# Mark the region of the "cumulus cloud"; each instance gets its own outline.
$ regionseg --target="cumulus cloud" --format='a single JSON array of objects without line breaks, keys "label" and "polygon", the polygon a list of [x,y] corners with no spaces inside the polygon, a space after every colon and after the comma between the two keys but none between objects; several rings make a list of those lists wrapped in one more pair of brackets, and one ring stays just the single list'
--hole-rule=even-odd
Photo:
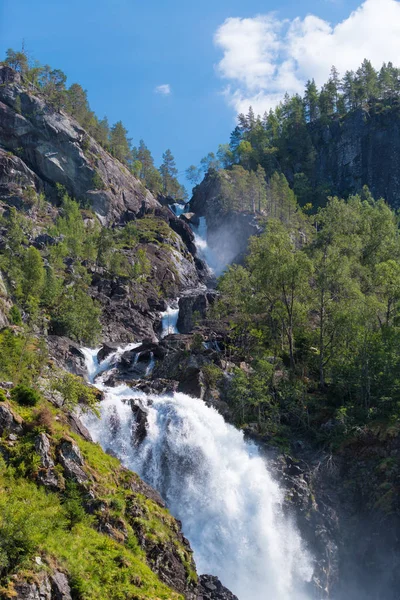
[{"label": "cumulus cloud", "polygon": [[319,86],[327,80],[332,64],[343,74],[347,70],[357,69],[366,57],[377,69],[385,62],[392,61],[395,65],[400,65],[400,2],[396,0],[366,0],[343,21],[334,26],[314,14],[292,20],[279,20],[274,12],[250,18],[228,18],[216,31],[214,42],[224,53],[216,68],[219,75],[228,82],[224,92],[229,103],[239,112],[246,112],[250,103],[258,114],[277,104],[285,93],[302,93],[306,80],[314,78]]},{"label": "cumulus cloud", "polygon": [[164,84],[160,85],[155,88],[155,93],[166,96],[170,95],[172,92],[170,84]]}]

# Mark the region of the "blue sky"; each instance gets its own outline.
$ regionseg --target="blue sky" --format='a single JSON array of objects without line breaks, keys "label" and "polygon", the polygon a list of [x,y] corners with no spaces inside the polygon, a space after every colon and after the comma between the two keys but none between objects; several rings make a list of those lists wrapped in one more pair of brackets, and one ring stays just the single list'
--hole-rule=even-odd
[{"label": "blue sky", "polygon": [[[375,20],[374,10],[388,13],[384,23],[388,28],[400,4],[394,0],[369,0],[365,2],[370,11],[360,9],[355,22],[349,16],[361,3],[353,0],[322,0],[318,2],[289,0],[285,2],[252,0],[204,0],[197,2],[181,0],[0,0],[0,52],[2,56],[8,47],[19,48],[23,38],[29,53],[41,62],[63,70],[68,76],[69,83],[77,81],[87,90],[91,106],[100,117],[107,115],[111,123],[121,118],[135,143],[142,137],[152,151],[158,164],[165,148],[171,148],[181,172],[192,163],[198,164],[203,155],[227,141],[234,124],[235,112],[251,99],[260,110],[273,104],[286,88],[294,92],[314,68],[317,77],[323,80],[329,64],[333,64],[337,55],[341,67],[352,66],[361,50],[349,48],[342,52],[342,38],[358,26]],[[155,87],[168,84],[171,94],[155,93]],[[375,51],[377,63],[386,56],[379,47]],[[398,51],[396,44],[393,54],[386,59],[396,61]],[[343,28],[329,29],[328,22],[333,26],[344,22]],[[320,19],[305,19],[311,13]],[[392,35],[400,39],[396,30]],[[352,45],[360,47],[356,39]]]}]

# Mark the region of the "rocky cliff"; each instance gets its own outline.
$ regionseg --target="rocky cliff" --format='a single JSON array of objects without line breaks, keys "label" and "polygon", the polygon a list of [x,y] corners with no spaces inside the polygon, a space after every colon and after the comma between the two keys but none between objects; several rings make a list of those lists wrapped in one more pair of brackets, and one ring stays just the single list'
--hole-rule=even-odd
[{"label": "rocky cliff", "polygon": [[[114,234],[133,221],[138,222],[139,242],[134,248],[126,244],[120,254],[125,264],[133,268],[138,254],[142,253],[148,262],[148,277],[134,282],[129,274],[121,272],[111,274],[107,269],[92,262],[84,265],[91,283],[90,294],[102,307],[103,340],[126,342],[147,337],[154,338],[158,311],[166,310],[165,298],[177,296],[181,290],[198,285],[203,268],[202,262],[197,258],[193,233],[188,224],[178,219],[168,207],[163,205],[129,172],[127,168],[105,150],[67,113],[55,109],[13,70],[5,66],[0,66],[0,212],[6,216],[14,206],[30,223],[26,244],[36,246],[47,256],[50,248],[60,242],[47,233],[60,214],[60,186],[89,213],[84,216],[87,229],[97,227],[95,216],[103,228],[112,228]],[[7,230],[0,231],[0,244],[4,250],[7,246]],[[66,267],[74,277],[76,267],[67,259]],[[37,198],[41,198],[39,208]]]},{"label": "rocky cliff", "polygon": [[247,250],[249,237],[259,234],[261,229],[255,215],[251,213],[235,211],[231,210],[227,211],[224,206],[222,190],[225,178],[229,178],[229,171],[217,172],[211,170],[205,177],[201,184],[195,187],[193,196],[190,202],[190,209],[197,218],[205,217],[207,225],[207,241],[210,248],[216,252],[222,264],[226,265],[234,262],[240,262]]},{"label": "rocky cliff", "polygon": [[400,178],[399,174],[400,156],[400,115],[398,106],[392,109],[369,113],[360,109],[350,113],[340,120],[332,120],[329,124],[316,123],[310,126],[311,137],[316,152],[315,167],[315,180],[317,185],[324,185],[330,194],[345,197],[351,193],[358,193],[366,184],[375,198],[383,197],[390,205],[396,208],[400,207]]},{"label": "rocky cliff", "polygon": [[100,146],[77,122],[64,112],[55,110],[32,90],[27,85],[22,83],[19,74],[3,65],[0,69],[0,147],[18,156],[21,160],[18,164],[18,168],[29,181],[29,185],[34,184],[37,191],[43,190],[50,199],[56,197],[56,184],[63,185],[72,197],[80,201],[86,201],[104,223],[132,216],[137,216],[160,206],[152,195],[127,169]]}]

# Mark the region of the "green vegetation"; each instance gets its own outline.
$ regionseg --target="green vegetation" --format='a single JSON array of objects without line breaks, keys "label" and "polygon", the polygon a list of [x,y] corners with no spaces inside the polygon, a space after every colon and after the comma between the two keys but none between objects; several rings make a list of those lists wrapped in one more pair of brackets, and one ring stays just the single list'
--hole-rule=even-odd
[{"label": "green vegetation", "polygon": [[61,393],[63,400],[63,405],[67,410],[72,410],[79,405],[86,411],[96,412],[99,401],[99,394],[96,388],[87,386],[81,378],[69,373],[63,373],[53,381],[53,388]]},{"label": "green vegetation", "polygon": [[[138,477],[122,467],[118,460],[104,453],[99,446],[86,441],[71,433],[67,426],[64,410],[56,409],[40,396],[36,407],[22,407],[12,399],[10,403],[14,411],[25,419],[24,433],[11,445],[6,438],[0,440],[0,448],[6,452],[7,464],[0,457],[0,596],[12,599],[14,582],[19,578],[35,580],[37,572],[57,567],[67,573],[74,597],[78,600],[107,600],[111,597],[122,600],[126,598],[178,600],[181,596],[167,588],[149,568],[145,552],[139,545],[137,535],[142,536],[151,546],[173,544],[187,571],[187,577],[196,580],[191,555],[178,539],[176,523],[168,511],[134,490]],[[60,465],[55,466],[60,485],[56,491],[45,490],[37,485],[36,478],[41,467],[39,457],[35,450],[35,437],[44,430],[49,436],[52,455],[56,456],[56,447],[61,441],[73,439],[78,445],[85,461],[84,467],[91,480],[90,486],[97,499],[92,504],[85,488],[63,478]],[[99,524],[106,521],[113,525],[114,533],[112,537],[100,532]],[[42,564],[37,564],[34,559],[41,556]]]},{"label": "green vegetation", "polygon": [[23,406],[36,406],[40,399],[40,395],[37,391],[30,387],[24,384],[19,384],[11,390],[11,397],[14,401]]},{"label": "green vegetation", "polygon": [[[362,196],[351,196],[347,201],[330,197],[325,208],[319,210],[315,217],[301,216],[303,225],[300,230],[297,212],[288,220],[267,219],[265,231],[260,237],[252,239],[246,266],[231,266],[219,282],[221,298],[214,307],[215,317],[229,320],[229,329],[234,356],[250,363],[248,371],[236,369],[230,393],[232,402],[236,406],[238,423],[255,421],[276,435],[288,426],[302,430],[319,439],[346,434],[356,427],[381,419],[391,421],[400,418],[399,372],[400,360],[400,253],[398,216],[381,200],[375,202],[365,188]],[[332,426],[328,431],[319,427],[329,420]]]}]

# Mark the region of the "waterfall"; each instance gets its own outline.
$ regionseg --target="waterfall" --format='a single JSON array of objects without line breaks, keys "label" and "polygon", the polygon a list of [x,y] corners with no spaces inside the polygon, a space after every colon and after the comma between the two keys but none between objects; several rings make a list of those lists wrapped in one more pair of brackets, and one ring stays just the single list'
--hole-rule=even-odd
[{"label": "waterfall", "polygon": [[162,338],[170,334],[178,333],[177,324],[179,313],[179,297],[174,302],[167,306],[167,310],[161,313],[162,325],[161,338]]},{"label": "waterfall", "polygon": [[175,203],[171,205],[170,205],[173,211],[177,217],[184,213],[187,207],[185,203]]},{"label": "waterfall", "polygon": [[205,261],[215,276],[220,276],[223,272],[227,265],[227,264],[219,254],[208,245],[207,236],[207,225],[205,217],[200,217],[198,226],[196,227],[192,225],[192,230],[194,234],[194,240],[199,257]]},{"label": "waterfall", "polygon": [[[135,471],[161,493],[173,515],[182,521],[183,531],[190,541],[199,572],[213,573],[242,600],[308,600],[303,589],[306,581],[311,579],[313,568],[311,559],[293,523],[282,512],[283,493],[268,471],[266,462],[255,445],[245,441],[243,434],[227,423],[218,412],[201,401],[179,393],[161,396],[148,396],[125,385],[109,389],[104,383],[105,371],[114,365],[121,350],[103,366],[97,363],[97,352],[84,349],[89,378],[92,382],[99,373],[95,385],[105,393],[100,419],[91,414],[83,417],[95,441],[119,456],[125,466]],[[131,443],[134,418],[128,399],[139,397],[148,414],[147,436],[138,449]]]}]

